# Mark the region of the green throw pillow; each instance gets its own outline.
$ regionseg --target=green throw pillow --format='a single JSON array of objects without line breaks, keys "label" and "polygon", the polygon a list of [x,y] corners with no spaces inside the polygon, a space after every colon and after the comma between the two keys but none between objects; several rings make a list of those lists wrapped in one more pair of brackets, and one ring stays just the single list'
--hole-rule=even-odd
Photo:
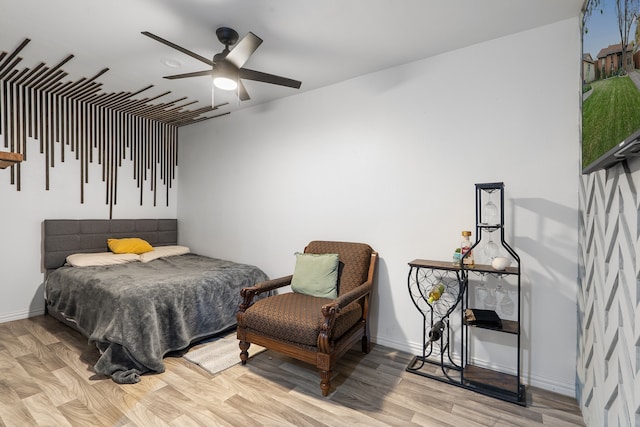
[{"label": "green throw pillow", "polygon": [[296,253],[296,263],[293,276],[291,283],[291,288],[295,292],[313,296],[333,299],[337,297],[337,285],[339,262],[338,254],[318,254]]}]

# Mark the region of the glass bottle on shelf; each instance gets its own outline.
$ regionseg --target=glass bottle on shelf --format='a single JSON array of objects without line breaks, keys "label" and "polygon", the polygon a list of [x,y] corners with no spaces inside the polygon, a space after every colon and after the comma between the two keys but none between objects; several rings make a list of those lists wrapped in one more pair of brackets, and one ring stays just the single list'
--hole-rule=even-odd
[{"label": "glass bottle on shelf", "polygon": [[473,267],[475,263],[474,262],[474,257],[472,249],[471,251],[472,244],[470,240],[471,231],[462,231],[463,238],[460,245],[461,251],[462,261],[465,266],[469,267]]},{"label": "glass bottle on shelf", "polygon": [[444,284],[441,283],[437,283],[439,284],[434,285],[428,295],[428,299],[427,300],[429,304],[433,304],[435,301],[439,300],[441,296],[444,292],[445,288]]},{"label": "glass bottle on shelf", "polygon": [[438,321],[434,323],[431,329],[428,334],[429,338],[429,341],[437,341],[441,339],[443,331],[444,331],[444,324],[442,320],[438,320]]}]

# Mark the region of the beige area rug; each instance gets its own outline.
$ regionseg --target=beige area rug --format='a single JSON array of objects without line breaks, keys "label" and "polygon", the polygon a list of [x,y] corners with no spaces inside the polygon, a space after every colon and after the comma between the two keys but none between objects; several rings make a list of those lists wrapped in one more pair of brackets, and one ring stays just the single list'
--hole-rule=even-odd
[{"label": "beige area rug", "polygon": [[[185,359],[200,366],[211,374],[215,374],[240,363],[240,355],[239,342],[234,331],[234,333],[226,336],[193,348],[183,355]],[[252,357],[257,354],[266,350],[266,348],[259,346],[255,344],[251,344],[249,351],[249,356]]]}]

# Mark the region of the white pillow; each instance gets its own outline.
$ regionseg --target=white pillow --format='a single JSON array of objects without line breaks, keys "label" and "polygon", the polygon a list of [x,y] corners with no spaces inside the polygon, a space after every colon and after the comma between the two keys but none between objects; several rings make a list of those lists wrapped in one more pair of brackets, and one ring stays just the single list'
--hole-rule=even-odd
[{"label": "white pillow", "polygon": [[145,263],[159,258],[180,255],[190,253],[190,249],[188,247],[176,245],[177,246],[155,246],[153,251],[147,252],[140,255],[140,261]]},{"label": "white pillow", "polygon": [[69,255],[66,259],[66,263],[74,267],[98,266],[122,264],[139,261],[140,256],[132,253],[117,254],[110,252],[103,252],[99,253],[80,253]]}]

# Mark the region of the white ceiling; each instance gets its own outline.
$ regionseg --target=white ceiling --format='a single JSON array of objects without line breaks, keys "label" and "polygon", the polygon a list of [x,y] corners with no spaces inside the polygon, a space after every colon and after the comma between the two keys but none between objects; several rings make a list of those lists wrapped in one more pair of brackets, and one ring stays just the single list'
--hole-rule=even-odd
[{"label": "white ceiling", "polygon": [[[242,102],[216,91],[216,102],[231,101],[219,111],[227,112],[329,85],[355,77],[572,17],[578,16],[584,0],[206,0],[0,0],[0,51],[13,51],[26,37],[32,40],[20,54],[24,59],[17,68],[33,67],[42,60],[51,67],[71,53],[75,58],[63,66],[73,80],[82,77],[91,77],[107,66],[111,70],[98,79],[106,92],[136,91],[151,84],[155,86],[140,96],[149,97],[168,91],[173,92],[158,101],[166,102],[186,96],[199,102],[188,107],[192,109],[211,105],[211,81],[207,76],[169,81],[162,76],[206,69],[207,65],[140,34],[141,31],[149,31],[210,59],[224,48],[215,37],[216,27],[225,26],[235,29],[242,36],[250,31],[265,40],[244,66],[249,68],[302,81],[300,90],[244,80],[252,100]],[[162,62],[167,61],[183,64],[178,68],[170,68]]]}]

